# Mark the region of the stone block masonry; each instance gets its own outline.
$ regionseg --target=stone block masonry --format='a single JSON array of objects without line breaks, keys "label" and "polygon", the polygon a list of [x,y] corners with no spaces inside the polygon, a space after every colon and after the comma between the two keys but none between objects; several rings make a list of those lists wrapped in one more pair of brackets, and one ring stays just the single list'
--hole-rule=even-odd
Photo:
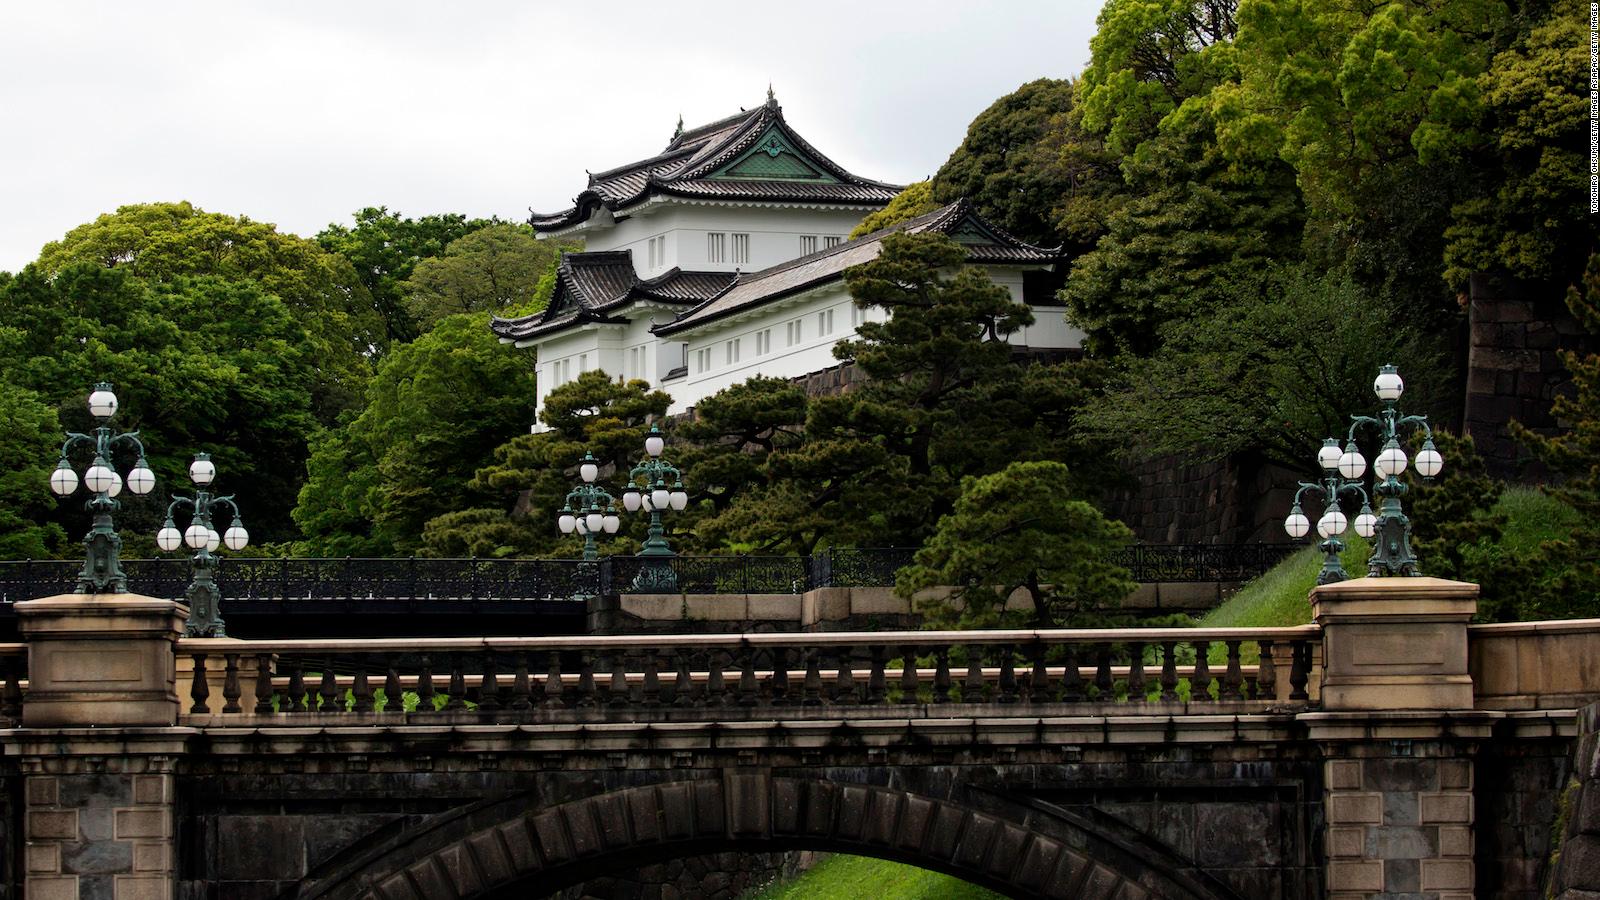
[{"label": "stone block masonry", "polygon": [[1414,900],[1467,900],[1474,896],[1473,834],[1474,808],[1472,760],[1461,755],[1462,748],[1446,743],[1415,743],[1403,741],[1386,746],[1369,744],[1342,749],[1348,756],[1325,762],[1327,887],[1329,900],[1350,900],[1373,897]]},{"label": "stone block masonry", "polygon": [[173,802],[174,776],[166,759],[114,758],[33,759],[26,765],[23,861],[29,899],[37,900],[168,900],[174,891]]}]

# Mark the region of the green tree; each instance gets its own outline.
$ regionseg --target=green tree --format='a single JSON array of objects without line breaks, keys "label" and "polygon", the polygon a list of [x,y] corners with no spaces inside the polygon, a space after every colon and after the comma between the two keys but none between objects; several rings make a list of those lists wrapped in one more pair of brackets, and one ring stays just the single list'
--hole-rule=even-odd
[{"label": "green tree", "polygon": [[574,249],[574,245],[538,240],[527,226],[491,223],[452,241],[443,254],[418,261],[408,279],[400,287],[407,311],[423,332],[447,315],[480,312],[527,314],[543,308],[554,288],[554,272],[563,251]]},{"label": "green tree", "polygon": [[934,211],[941,205],[933,200],[931,181],[925,180],[908,185],[882,209],[868,214],[847,236],[852,240]]},{"label": "green tree", "polygon": [[[288,510],[303,476],[307,437],[316,427],[311,405],[320,381],[313,341],[280,299],[253,283],[206,277],[178,276],[152,284],[124,269],[77,263],[50,275],[35,265],[26,268],[0,291],[0,384],[31,391],[60,412],[62,425],[83,432],[92,426],[82,402],[95,381],[112,381],[122,401],[119,428],[140,430],[160,482],[174,489],[183,484],[189,454],[210,451],[258,540],[284,540],[293,534]],[[130,500],[126,522],[131,532],[152,532],[161,519],[155,500]],[[64,503],[55,516],[76,531],[82,515]]]},{"label": "green tree", "polygon": [[323,422],[332,422],[340,411],[357,404],[370,369],[369,357],[383,342],[383,325],[372,309],[368,293],[345,258],[322,250],[315,242],[278,232],[275,226],[246,218],[206,212],[186,202],[128,205],[69,231],[62,240],[45,245],[36,264],[45,276],[54,276],[73,263],[89,263],[122,270],[151,284],[164,283],[182,277],[213,276],[233,282],[247,282],[280,299],[309,338],[317,359],[319,378],[314,405]]},{"label": "green tree", "polygon": [[383,323],[385,335],[384,347],[413,340],[420,332],[405,304],[405,297],[401,287],[420,261],[442,255],[449,243],[498,220],[492,219],[469,219],[459,214],[428,215],[413,219],[381,207],[365,207],[355,213],[353,226],[330,223],[315,239],[325,250],[342,255],[350,261],[372,300],[373,307]]},{"label": "green tree", "polygon": [[366,407],[359,414],[321,436],[313,446],[307,481],[294,514],[306,536],[306,551],[319,554],[364,553],[411,553],[423,548],[424,526],[433,518],[471,506],[475,498],[469,489],[476,471],[487,464],[506,436],[524,430],[534,414],[534,366],[528,355],[508,352],[487,329],[485,314],[449,316],[416,341],[396,348],[381,364],[368,387]]},{"label": "green tree", "polygon": [[1483,104],[1476,128],[1487,137],[1478,152],[1483,173],[1474,183],[1481,187],[1455,207],[1444,253],[1447,280],[1459,289],[1473,272],[1502,270],[1522,279],[1563,283],[1577,274],[1597,237],[1594,221],[1583,206],[1587,194],[1582,153],[1588,101],[1589,32],[1586,10],[1577,4],[1556,4],[1510,47],[1494,57],[1487,71],[1478,77],[1476,87]]},{"label": "green tree", "polygon": [[1229,286],[1273,260],[1292,259],[1298,255],[1303,219],[1292,173],[1285,166],[1269,163],[1257,168],[1241,168],[1230,163],[1217,148],[1208,112],[1188,107],[1164,124],[1161,135],[1144,143],[1138,155],[1124,161],[1131,196],[1107,218],[1106,231],[1093,250],[1076,258],[1061,294],[1073,322],[1086,331],[1089,351],[1108,358],[1121,353],[1148,355],[1159,346],[1161,329],[1166,323],[1209,315],[1228,301]]},{"label": "green tree", "polygon": [[1307,448],[1319,447],[1325,437],[1346,434],[1350,413],[1371,405],[1371,379],[1381,364],[1401,364],[1413,397],[1429,399],[1437,409],[1447,409],[1449,376],[1440,340],[1409,326],[1382,303],[1376,303],[1342,273],[1317,273],[1304,266],[1279,266],[1226,286],[1226,299],[1212,315],[1176,321],[1166,329],[1161,349],[1148,358],[1128,360],[1103,401],[1083,407],[1078,423],[1108,441],[1121,437],[1129,450],[1156,454],[1179,453],[1198,460],[1220,459],[1236,453],[1257,452],[1274,462],[1311,473]]},{"label": "green tree", "polygon": [[59,448],[62,434],[56,413],[34,393],[0,380],[0,420],[8,424],[0,435],[0,559],[49,558],[64,548],[66,535],[62,527],[51,520],[56,504],[48,486],[55,451]]},{"label": "green tree", "polygon": [[1067,466],[1056,461],[1016,462],[993,474],[965,479],[953,512],[942,518],[930,539],[916,554],[915,563],[897,574],[896,593],[909,599],[930,588],[949,585],[955,589],[951,597],[925,597],[917,605],[934,627],[956,623],[965,628],[1001,627],[1013,623],[1006,613],[1007,598],[1022,590],[1032,607],[1027,622],[1038,629],[1068,626],[1079,613],[1118,605],[1136,587],[1128,570],[1110,560],[1110,553],[1132,541],[1132,532],[1119,522],[1106,519],[1091,503],[1070,497],[1061,487],[1071,481]]},{"label": "green tree", "polygon": [[[604,372],[596,369],[550,391],[540,417],[550,430],[513,437],[493,449],[492,459],[479,467],[470,485],[483,505],[434,519],[427,528],[427,552],[436,555],[473,551],[483,555],[510,555],[540,552],[576,557],[582,542],[576,537],[561,538],[555,527],[555,518],[569,489],[576,483],[576,468],[586,452],[592,452],[601,465],[603,482],[618,484],[640,457],[649,422],[664,416],[672,398],[641,381],[615,382]],[[646,524],[642,516],[624,516],[622,532],[607,542],[606,552],[631,552],[642,539]]]}]

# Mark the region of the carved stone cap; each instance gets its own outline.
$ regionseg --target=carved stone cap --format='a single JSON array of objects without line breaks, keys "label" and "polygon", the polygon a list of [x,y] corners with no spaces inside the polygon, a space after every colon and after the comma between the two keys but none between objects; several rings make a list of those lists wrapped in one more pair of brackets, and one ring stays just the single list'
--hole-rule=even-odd
[{"label": "carved stone cap", "polygon": [[49,636],[69,636],[80,639],[100,636],[112,638],[154,633],[169,634],[175,639],[182,631],[189,614],[187,606],[174,601],[127,593],[117,594],[67,594],[15,603],[20,630],[31,639]]},{"label": "carved stone cap", "polygon": [[1385,617],[1389,616],[1467,618],[1475,614],[1479,588],[1476,584],[1429,577],[1366,577],[1315,587],[1310,595],[1314,616],[1320,624],[1329,616]]}]

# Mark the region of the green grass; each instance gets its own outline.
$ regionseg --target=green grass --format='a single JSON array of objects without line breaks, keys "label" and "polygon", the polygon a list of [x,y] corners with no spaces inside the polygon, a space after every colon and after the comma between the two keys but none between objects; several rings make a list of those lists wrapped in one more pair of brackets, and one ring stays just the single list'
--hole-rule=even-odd
[{"label": "green grass", "polygon": [[[1201,618],[1198,623],[1202,627],[1267,627],[1301,625],[1312,621],[1308,597],[1322,564],[1322,554],[1313,547],[1307,547],[1243,587],[1239,592]],[[1494,510],[1508,516],[1499,545],[1500,550],[1513,553],[1529,553],[1537,550],[1541,542],[1565,536],[1578,524],[1579,518],[1573,510],[1532,487],[1517,486],[1506,488]],[[1364,574],[1370,545],[1352,535],[1347,535],[1347,547],[1341,558],[1347,572],[1356,577]],[[1422,559],[1423,571],[1427,574],[1427,559]]]},{"label": "green grass", "polygon": [[907,865],[872,858],[834,854],[798,876],[769,886],[746,900],[909,900],[1000,900],[1001,895],[978,887],[954,877]]}]

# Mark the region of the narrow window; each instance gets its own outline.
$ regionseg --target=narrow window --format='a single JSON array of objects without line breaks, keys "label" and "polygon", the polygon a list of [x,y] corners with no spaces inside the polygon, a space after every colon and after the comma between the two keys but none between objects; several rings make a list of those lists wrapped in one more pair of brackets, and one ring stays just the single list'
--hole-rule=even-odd
[{"label": "narrow window", "polygon": [[802,235],[799,237],[800,255],[808,255],[816,252],[818,247],[818,237],[815,235]]},{"label": "narrow window", "polygon": [[819,336],[824,336],[832,333],[833,325],[833,310],[829,309],[818,313],[817,318],[817,330]]},{"label": "narrow window", "polygon": [[740,360],[740,339],[734,339],[732,342],[732,350],[733,362],[738,363]]},{"label": "narrow window", "polygon": [[707,256],[708,263],[724,263],[726,259],[726,233],[708,233]]},{"label": "narrow window", "polygon": [[750,235],[746,233],[733,233],[732,238],[732,262],[739,265],[749,264],[749,249]]},{"label": "narrow window", "polygon": [[840,244],[843,239],[841,236],[830,235],[824,237],[823,242],[824,249],[832,248]]}]

